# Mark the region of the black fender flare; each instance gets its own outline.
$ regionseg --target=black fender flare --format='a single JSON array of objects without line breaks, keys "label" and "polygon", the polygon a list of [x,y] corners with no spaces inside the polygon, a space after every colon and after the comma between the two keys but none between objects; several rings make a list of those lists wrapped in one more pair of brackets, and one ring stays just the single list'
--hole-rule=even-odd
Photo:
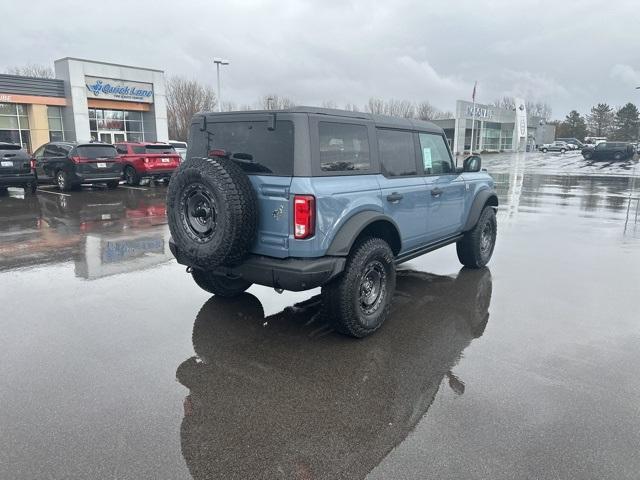
[{"label": "black fender flare", "polygon": [[377,221],[385,221],[391,224],[395,230],[401,243],[400,230],[394,220],[380,212],[374,211],[363,211],[354,215],[345,222],[334,237],[327,251],[326,255],[341,256],[347,256],[349,253],[353,244],[362,231],[368,226]]},{"label": "black fender flare", "polygon": [[494,206],[498,207],[498,198],[495,190],[485,189],[477,193],[469,212],[467,219],[463,228],[464,232],[471,230],[476,225],[484,207],[489,200],[494,200],[490,203]]}]

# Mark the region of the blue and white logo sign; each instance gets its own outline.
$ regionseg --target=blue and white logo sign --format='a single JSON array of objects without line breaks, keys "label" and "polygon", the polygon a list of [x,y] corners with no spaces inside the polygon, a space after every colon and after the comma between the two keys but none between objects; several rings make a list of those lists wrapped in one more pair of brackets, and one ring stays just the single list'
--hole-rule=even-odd
[{"label": "blue and white logo sign", "polygon": [[136,102],[153,103],[153,88],[152,84],[138,82],[92,77],[86,76],[85,80],[87,91],[87,97],[90,98]]}]

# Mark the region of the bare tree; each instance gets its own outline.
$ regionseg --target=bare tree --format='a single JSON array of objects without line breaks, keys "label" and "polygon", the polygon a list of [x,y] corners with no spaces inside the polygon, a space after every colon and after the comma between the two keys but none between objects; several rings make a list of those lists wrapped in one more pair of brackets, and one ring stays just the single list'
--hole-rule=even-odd
[{"label": "bare tree", "polygon": [[540,117],[547,121],[551,118],[552,110],[550,106],[546,103],[538,101],[536,102],[527,101],[526,104],[527,114],[533,116]]},{"label": "bare tree", "polygon": [[369,113],[376,114],[384,114],[386,109],[386,105],[384,100],[377,98],[371,97],[365,107],[365,111]]},{"label": "bare tree", "polygon": [[321,107],[323,108],[334,109],[338,108],[337,103],[333,101],[328,101],[326,100],[321,103]]},{"label": "bare tree", "polygon": [[17,75],[22,76],[42,78],[54,78],[54,71],[50,66],[34,64],[29,64],[25,66],[19,66],[9,67],[6,71],[7,74]]},{"label": "bare tree", "polygon": [[355,112],[362,112],[366,110],[367,109],[364,109],[355,104],[351,103],[347,103],[344,107],[344,110]]},{"label": "bare tree", "polygon": [[225,112],[236,111],[238,110],[236,103],[231,101],[223,101],[221,105],[221,110]]},{"label": "bare tree", "polygon": [[402,100],[392,99],[386,102],[385,109],[385,114],[396,117],[410,118],[414,118],[414,107],[413,103],[407,100]]},{"label": "bare tree", "polygon": [[276,95],[278,94],[268,94],[263,97],[259,102],[260,107],[265,110],[277,110],[291,108],[295,106],[295,102],[291,99],[287,97]]},{"label": "bare tree", "polygon": [[505,95],[501,99],[497,99],[492,102],[492,105],[498,108],[509,110],[513,110],[516,106],[514,97]]},{"label": "bare tree", "polygon": [[217,103],[216,96],[212,88],[208,86],[203,85],[196,80],[186,78],[178,76],[172,76],[167,81],[166,87],[167,95],[167,110],[169,134],[170,138],[182,141],[187,141],[188,133],[191,120],[194,114],[204,111],[210,111],[214,109]]},{"label": "bare tree", "polygon": [[427,101],[423,101],[418,103],[416,107],[416,118],[426,121],[436,119],[436,115],[439,113],[437,109]]}]

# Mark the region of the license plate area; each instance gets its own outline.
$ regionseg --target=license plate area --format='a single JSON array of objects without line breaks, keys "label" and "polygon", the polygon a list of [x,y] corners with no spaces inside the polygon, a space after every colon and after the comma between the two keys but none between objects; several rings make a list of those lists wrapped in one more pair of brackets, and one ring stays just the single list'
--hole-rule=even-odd
[{"label": "license plate area", "polygon": [[170,163],[171,159],[170,161],[170,158],[161,158],[161,162],[164,163]]},{"label": "license plate area", "polygon": [[0,164],[3,167],[13,167],[14,165],[13,161],[1,161]]},{"label": "license plate area", "polygon": [[97,168],[106,168],[107,166],[108,165],[104,162],[99,162],[97,163],[96,164]]}]

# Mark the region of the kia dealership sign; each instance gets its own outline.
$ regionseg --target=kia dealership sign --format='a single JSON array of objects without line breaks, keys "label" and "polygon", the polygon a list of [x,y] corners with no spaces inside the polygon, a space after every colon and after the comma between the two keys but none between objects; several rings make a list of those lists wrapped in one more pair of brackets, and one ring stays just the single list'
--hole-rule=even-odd
[{"label": "kia dealership sign", "polygon": [[153,84],[121,80],[93,77],[86,76],[85,81],[88,98],[137,102],[153,103]]}]

